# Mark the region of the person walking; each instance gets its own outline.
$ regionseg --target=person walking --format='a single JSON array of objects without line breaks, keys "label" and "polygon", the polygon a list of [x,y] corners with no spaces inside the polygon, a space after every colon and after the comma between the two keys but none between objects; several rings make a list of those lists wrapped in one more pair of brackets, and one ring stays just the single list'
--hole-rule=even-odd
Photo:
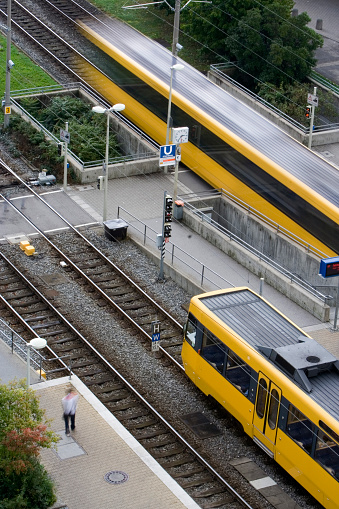
[{"label": "person walking", "polygon": [[79,396],[73,388],[72,388],[67,391],[67,395],[62,399],[63,412],[63,416],[65,423],[65,430],[66,436],[70,436],[69,420],[71,424],[71,430],[73,431],[75,428],[75,415]]}]

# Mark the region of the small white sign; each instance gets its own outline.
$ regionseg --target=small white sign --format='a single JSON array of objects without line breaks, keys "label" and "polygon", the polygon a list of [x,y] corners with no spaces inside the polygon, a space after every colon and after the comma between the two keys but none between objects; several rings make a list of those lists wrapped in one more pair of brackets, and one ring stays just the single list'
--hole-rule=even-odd
[{"label": "small white sign", "polygon": [[[158,351],[159,349],[160,336],[160,332],[156,333],[153,333],[152,336],[152,351]],[[160,324],[159,322],[159,326],[160,328]]]},{"label": "small white sign", "polygon": [[307,103],[315,106],[318,106],[318,96],[310,94],[308,94]]}]

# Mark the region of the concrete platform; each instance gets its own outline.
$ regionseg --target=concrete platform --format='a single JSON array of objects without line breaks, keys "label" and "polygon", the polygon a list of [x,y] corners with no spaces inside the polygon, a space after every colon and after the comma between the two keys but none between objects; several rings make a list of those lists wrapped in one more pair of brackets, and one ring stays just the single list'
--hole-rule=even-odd
[{"label": "concrete platform", "polygon": [[[38,374],[31,368],[31,388],[36,390],[48,419],[52,419],[51,428],[61,437],[56,448],[42,451],[42,462],[56,483],[58,500],[54,507],[73,509],[160,509],[198,509],[199,507],[133,437],[76,376],[69,377],[48,381],[40,380]],[[0,339],[0,383],[7,383],[15,379],[19,380],[27,377],[27,365],[24,359],[11,352],[11,348]],[[80,396],[76,418],[76,429],[66,438],[62,416],[61,399],[72,384]]]},{"label": "concrete platform", "polygon": [[[56,231],[62,231],[68,228],[66,224],[53,213],[39,200],[33,195],[25,194],[8,196],[13,205],[33,222],[37,224],[44,233]],[[100,218],[98,214],[95,218],[96,212],[91,209],[92,214],[87,211],[85,207],[78,207],[76,201],[71,199],[62,189],[53,188],[55,189],[44,192],[39,192],[40,196],[74,226],[78,226],[96,223]],[[6,202],[0,199],[0,241],[20,242],[19,237],[25,236],[30,238],[36,234],[36,230]]]},{"label": "concrete platform", "polygon": [[[195,509],[199,507],[131,435],[75,375],[71,381],[67,377],[33,386],[40,398],[41,406],[46,409],[47,418],[52,419],[51,428],[62,437],[56,448],[42,451],[42,461],[56,483],[59,502],[66,504],[69,509],[181,509],[186,508]],[[76,427],[69,438],[65,436],[62,414],[61,400],[70,384],[76,389],[80,396],[76,416]]]}]

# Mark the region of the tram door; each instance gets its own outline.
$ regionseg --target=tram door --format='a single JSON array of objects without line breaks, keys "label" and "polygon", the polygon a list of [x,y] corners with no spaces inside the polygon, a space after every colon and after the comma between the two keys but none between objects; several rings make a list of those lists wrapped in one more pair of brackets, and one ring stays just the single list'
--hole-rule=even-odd
[{"label": "tram door", "polygon": [[259,371],[257,393],[253,421],[253,429],[254,441],[258,443],[263,449],[273,457],[276,438],[278,419],[281,400],[281,391],[267,376],[260,372]]}]

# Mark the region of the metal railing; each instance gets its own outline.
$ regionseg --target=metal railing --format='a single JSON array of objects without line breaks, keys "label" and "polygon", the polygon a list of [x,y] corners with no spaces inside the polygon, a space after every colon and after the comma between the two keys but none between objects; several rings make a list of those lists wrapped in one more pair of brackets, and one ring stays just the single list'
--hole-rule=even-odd
[{"label": "metal railing", "polygon": [[[32,124],[33,124],[50,139],[58,146],[61,142],[57,137],[46,128],[37,120],[14,99],[12,98],[12,103],[21,111],[23,115],[27,116]],[[112,165],[132,161],[136,161],[142,159],[148,159],[156,157],[155,153],[150,152],[139,155],[132,155],[120,156],[113,158],[108,159],[109,165]],[[80,159],[75,153],[68,149],[68,153],[69,157],[73,158],[82,169],[91,167],[92,168],[98,167],[103,165],[103,160],[89,161],[85,162]]]},{"label": "metal railing", "polygon": [[[39,372],[39,379],[45,378],[48,375],[67,369],[70,379],[72,374],[72,362],[71,355],[69,354],[62,356],[56,356],[49,359],[45,357],[37,350],[31,347],[30,358],[30,366],[37,369],[35,370]],[[27,361],[27,352],[28,348],[27,346],[28,342],[24,339],[0,318],[0,337],[7,345],[11,347],[12,354],[16,353],[18,355],[23,358],[23,360]],[[68,366],[49,370],[45,369],[48,364],[49,363],[67,359],[69,360]]]},{"label": "metal railing", "polygon": [[[200,285],[202,288],[206,287],[205,283],[207,282],[211,284],[213,289],[221,289],[227,287],[235,287],[232,283],[185,251],[170,241],[166,245],[166,252],[169,254],[172,266],[176,265],[182,264],[194,274],[198,276]],[[121,212],[123,212],[143,227],[140,229],[125,217],[123,218],[129,226],[138,232],[143,240],[143,244],[146,245],[148,240],[152,246],[156,246],[158,232],[157,232],[152,228],[122,207],[118,206],[118,218],[122,218]],[[224,283],[221,285],[217,283]]]},{"label": "metal railing", "polygon": [[[274,229],[277,234],[280,234],[290,240],[302,247],[305,251],[314,255],[320,260],[331,256],[330,254],[322,252],[317,248],[291,232],[248,204],[225,189],[219,188],[211,191],[207,191],[200,193],[192,193],[179,196],[185,203],[188,208],[192,207],[196,209],[190,202],[192,200],[199,200],[211,198],[218,198],[216,197],[224,198],[234,203],[247,213],[263,222],[271,228]],[[210,206],[207,202],[205,206]]]},{"label": "metal railing", "polygon": [[[194,207],[181,196],[180,197],[187,208],[210,224],[221,233],[228,236],[231,241],[234,241],[253,254],[261,261],[266,263],[288,279],[302,288],[325,304],[333,297],[321,293],[312,285],[286,269],[263,253],[256,249],[245,241],[217,223],[205,214]],[[229,287],[235,287],[232,283],[185,251],[171,242],[169,242],[169,248],[166,244],[166,251],[171,255],[171,264],[173,267],[175,260],[183,264],[196,274],[198,274],[200,279],[200,286],[204,288],[204,282],[207,281],[218,289],[224,288],[226,286],[221,286],[205,274],[207,273],[213,275],[221,282],[225,282]],[[118,218],[122,218],[121,210],[135,221],[143,226],[142,230],[132,223],[125,217],[123,218],[129,226],[135,229],[142,237],[144,246],[149,241],[156,246],[157,238],[157,232],[152,228],[122,207],[118,206]],[[192,264],[193,262],[199,269],[194,268]]]},{"label": "metal railing", "polygon": [[339,85],[332,82],[320,74],[314,71],[311,71],[310,75],[310,79],[311,79],[315,82],[330,90],[334,93],[338,95],[339,95]]},{"label": "metal railing", "polygon": [[[25,360],[27,360],[27,342],[18,334],[7,324],[0,318],[0,337],[5,343],[11,347],[12,354],[16,353]],[[39,370],[39,376],[40,380],[42,379],[43,367],[43,362],[47,360],[36,350],[33,348],[31,349],[30,364],[34,366]]]},{"label": "metal railing", "polygon": [[[187,194],[179,198],[184,202],[184,206],[203,221],[205,221],[220,233],[227,236],[229,240],[237,243],[259,259],[264,262],[294,283],[298,285],[318,299],[326,303],[331,297],[323,294],[316,289],[313,285],[294,274],[285,268],[268,256],[248,243],[233,232],[220,224],[209,216],[206,215],[206,211],[198,209],[187,199]],[[292,240],[302,246],[307,248],[307,252],[313,252],[310,245],[305,243],[300,239],[289,232],[285,229],[284,234]],[[266,223],[272,226],[272,221],[248,206],[244,209],[261,220],[266,220]],[[234,200],[234,196],[222,189],[214,191],[213,196],[215,196],[226,197],[235,201],[238,205],[239,199]],[[277,232],[282,233],[283,229],[276,224],[275,228]],[[322,258],[327,258],[328,256],[321,252]],[[313,249],[317,252],[319,257],[320,250]],[[197,193],[193,196],[197,197]]]},{"label": "metal railing", "polygon": [[[253,99],[269,109],[295,127],[304,134],[308,134],[311,128],[305,126],[273,105],[226,74],[222,71],[233,66],[229,63],[220,63],[218,64],[210,64],[210,69],[220,76],[221,76],[223,80],[227,81]],[[339,94],[339,87],[330,82],[317,73],[311,72],[310,78],[315,82],[326,87],[336,94]],[[313,126],[313,132],[321,132],[331,130],[339,129],[339,123],[328,123],[321,125]]]}]

